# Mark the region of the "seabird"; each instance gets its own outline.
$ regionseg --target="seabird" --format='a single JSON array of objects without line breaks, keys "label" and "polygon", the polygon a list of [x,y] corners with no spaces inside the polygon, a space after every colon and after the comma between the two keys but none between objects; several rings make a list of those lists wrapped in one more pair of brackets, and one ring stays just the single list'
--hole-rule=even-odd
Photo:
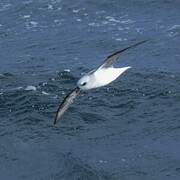
[{"label": "seabird", "polygon": [[79,79],[77,83],[77,87],[70,92],[64,99],[60,105],[58,109],[55,118],[54,123],[55,125],[58,121],[73,102],[75,98],[79,95],[81,91],[85,90],[89,90],[94,88],[98,88],[99,87],[104,86],[110,83],[116,79],[124,72],[128,69],[131,68],[130,66],[121,68],[114,68],[113,65],[114,62],[120,58],[121,53],[129,49],[137,46],[146,42],[148,41],[146,40],[139,42],[130,46],[120,50],[110,55],[105,59],[104,63],[95,70],[89,72]]}]

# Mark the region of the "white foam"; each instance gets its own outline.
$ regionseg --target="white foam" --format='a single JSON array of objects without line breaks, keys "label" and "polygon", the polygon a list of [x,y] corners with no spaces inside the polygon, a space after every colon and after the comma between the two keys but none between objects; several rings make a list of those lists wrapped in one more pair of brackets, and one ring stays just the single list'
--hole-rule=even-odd
[{"label": "white foam", "polygon": [[99,163],[107,163],[107,161],[105,160],[99,160]]},{"label": "white foam", "polygon": [[108,21],[102,21],[102,24],[105,25],[109,23]]},{"label": "white foam", "polygon": [[116,38],[117,41],[123,41],[123,39],[121,38]]},{"label": "white foam", "polygon": [[121,21],[122,24],[130,24],[136,22],[130,19],[128,19],[126,20]]},{"label": "white foam", "polygon": [[171,78],[175,78],[175,75],[170,75]]},{"label": "white foam", "polygon": [[34,86],[29,85],[29,86],[26,87],[25,90],[32,91],[36,91],[37,88]]},{"label": "white foam", "polygon": [[38,23],[39,22],[34,21],[30,21],[30,23],[33,27],[37,27]]},{"label": "white foam", "polygon": [[9,4],[2,4],[0,10],[1,11],[7,10],[8,9],[13,5],[11,4],[7,3]]},{"label": "white foam", "polygon": [[127,38],[117,38],[114,40],[119,41],[127,41]]},{"label": "white foam", "polygon": [[108,19],[108,21],[119,23],[120,21],[111,16],[107,16],[104,18]]},{"label": "white foam", "polygon": [[29,15],[25,15],[22,17],[26,19],[32,17]]},{"label": "white foam", "polygon": [[44,91],[42,91],[42,94],[44,95],[48,95],[50,94]]},{"label": "white foam", "polygon": [[126,159],[124,158],[121,159],[122,162],[126,162]]},{"label": "white foam", "polygon": [[47,85],[47,82],[43,82],[42,85],[45,86]]},{"label": "white foam", "polygon": [[55,23],[59,23],[61,21],[59,19],[55,19],[54,21]]},{"label": "white foam", "polygon": [[58,95],[56,95],[52,97],[54,98],[52,99],[57,99],[58,97]]},{"label": "white foam", "polygon": [[94,22],[87,24],[90,26],[99,27],[100,25],[100,24]]},{"label": "white foam", "polygon": [[70,69],[64,69],[64,72],[70,72]]},{"label": "white foam", "polygon": [[80,10],[81,9],[73,9],[73,13],[78,13]]},{"label": "white foam", "polygon": [[96,11],[95,14],[102,14],[106,12],[107,11],[102,10],[100,11]]},{"label": "white foam", "polygon": [[27,5],[28,4],[32,3],[32,0],[25,0],[27,1],[23,1],[23,4]]},{"label": "white foam", "polygon": [[170,37],[174,37],[180,34],[177,32],[172,32],[172,31],[168,33],[169,38]]},{"label": "white foam", "polygon": [[26,22],[26,25],[27,29],[36,28],[38,26],[38,22],[34,21],[29,21],[31,22]]},{"label": "white foam", "polygon": [[141,28],[135,28],[137,32],[142,34],[143,32],[142,33],[143,29]]},{"label": "white foam", "polygon": [[15,88],[15,90],[19,90],[24,88],[22,87],[19,87]]},{"label": "white foam", "polygon": [[53,6],[50,4],[48,4],[48,8],[49,10],[53,10]]},{"label": "white foam", "polygon": [[83,21],[79,18],[77,19],[75,20],[79,22]]}]

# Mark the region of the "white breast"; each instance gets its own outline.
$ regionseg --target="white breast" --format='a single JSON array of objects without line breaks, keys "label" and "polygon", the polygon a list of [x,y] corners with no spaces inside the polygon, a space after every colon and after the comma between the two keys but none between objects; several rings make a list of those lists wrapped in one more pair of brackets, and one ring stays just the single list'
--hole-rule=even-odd
[{"label": "white breast", "polygon": [[104,86],[110,83],[116,79],[118,77],[124,72],[131,67],[115,68],[112,67],[108,68],[103,68],[98,70],[94,73],[96,81],[97,82],[93,85],[97,87]]}]

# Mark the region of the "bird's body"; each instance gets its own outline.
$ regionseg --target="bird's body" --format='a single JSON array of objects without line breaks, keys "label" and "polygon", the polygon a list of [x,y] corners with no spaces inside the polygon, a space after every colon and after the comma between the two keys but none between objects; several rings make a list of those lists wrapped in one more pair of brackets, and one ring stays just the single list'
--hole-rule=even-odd
[{"label": "bird's body", "polygon": [[[107,85],[116,79],[124,72],[131,67],[127,66],[129,67],[117,68],[112,67],[106,68],[100,68],[95,71],[91,71],[94,73],[90,73],[84,76],[78,81],[77,86],[82,90],[87,90],[100,87]],[[88,81],[89,83],[84,86],[81,86],[81,83],[82,85],[84,81]]]},{"label": "bird's body", "polygon": [[101,87],[107,85],[112,82],[116,79],[124,72],[130,68],[132,68],[130,66],[121,68],[115,68],[113,67],[113,63],[118,59],[122,52],[123,52],[133,47],[135,47],[141,44],[146,42],[147,41],[142,41],[140,42],[128,47],[116,52],[109,56],[107,58],[103,64],[96,70],[91,71],[83,76],[77,83],[77,87],[68,94],[63,101],[59,107],[57,111],[54,123],[55,125],[57,122],[73,102],[74,99],[79,95],[81,91],[88,90],[95,88]]}]

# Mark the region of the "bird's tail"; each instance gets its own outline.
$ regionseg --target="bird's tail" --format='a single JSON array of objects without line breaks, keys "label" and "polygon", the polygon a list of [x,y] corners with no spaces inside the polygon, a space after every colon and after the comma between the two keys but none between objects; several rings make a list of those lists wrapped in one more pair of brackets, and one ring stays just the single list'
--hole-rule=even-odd
[{"label": "bird's tail", "polygon": [[126,66],[128,67],[118,68],[114,68],[118,70],[119,74],[119,76],[127,70],[133,67],[129,66]]}]

